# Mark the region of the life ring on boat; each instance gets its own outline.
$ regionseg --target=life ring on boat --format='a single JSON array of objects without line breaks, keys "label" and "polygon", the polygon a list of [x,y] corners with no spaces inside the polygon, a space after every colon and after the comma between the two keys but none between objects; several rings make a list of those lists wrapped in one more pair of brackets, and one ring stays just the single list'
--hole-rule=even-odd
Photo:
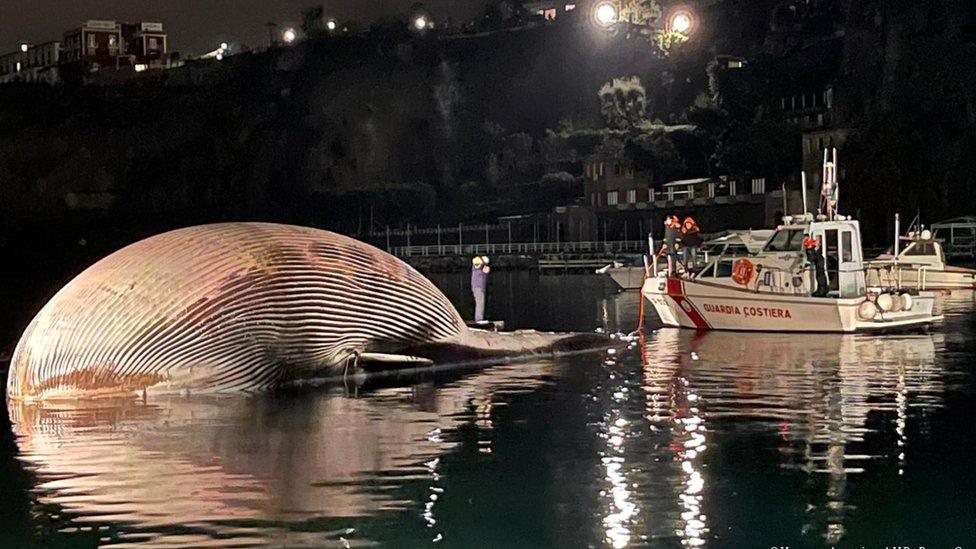
[{"label": "life ring on boat", "polygon": [[732,274],[733,281],[744,286],[748,285],[752,278],[755,271],[754,265],[747,259],[741,258],[734,263]]}]

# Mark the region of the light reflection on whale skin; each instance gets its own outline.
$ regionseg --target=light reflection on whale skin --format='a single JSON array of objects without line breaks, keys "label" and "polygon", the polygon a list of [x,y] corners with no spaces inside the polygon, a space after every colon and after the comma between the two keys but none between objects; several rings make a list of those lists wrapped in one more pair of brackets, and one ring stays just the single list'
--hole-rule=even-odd
[{"label": "light reflection on whale skin", "polygon": [[[534,363],[492,368],[450,384],[436,387],[428,383],[376,390],[362,398],[349,398],[337,389],[327,394],[289,395],[289,399],[229,397],[171,398],[97,403],[97,407],[58,408],[14,403],[9,406],[21,459],[37,477],[36,505],[56,507],[69,520],[60,526],[65,530],[113,525],[105,541],[174,546],[283,544],[317,546],[368,542],[348,528],[348,519],[413,509],[418,503],[397,495],[400,485],[412,483],[427,487],[422,520],[414,521],[418,536],[437,537],[438,458],[456,445],[445,435],[465,422],[476,421],[481,432],[491,432],[491,403],[500,396],[532,390],[548,379],[553,363]],[[317,523],[314,534],[302,526],[310,521]]]}]

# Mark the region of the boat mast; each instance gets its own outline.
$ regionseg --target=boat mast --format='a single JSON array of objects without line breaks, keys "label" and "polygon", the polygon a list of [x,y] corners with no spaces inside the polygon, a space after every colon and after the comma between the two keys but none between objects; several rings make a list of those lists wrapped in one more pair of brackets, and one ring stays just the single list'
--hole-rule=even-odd
[{"label": "boat mast", "polygon": [[837,210],[839,193],[839,186],[837,178],[837,149],[833,147],[832,154],[832,159],[830,149],[825,148],[824,153],[822,173],[821,211],[825,212],[827,220],[834,220],[837,214]]}]

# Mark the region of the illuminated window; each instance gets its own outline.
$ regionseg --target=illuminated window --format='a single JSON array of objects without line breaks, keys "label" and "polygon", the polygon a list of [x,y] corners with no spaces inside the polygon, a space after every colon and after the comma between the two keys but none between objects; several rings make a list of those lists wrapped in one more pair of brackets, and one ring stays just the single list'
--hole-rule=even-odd
[{"label": "illuminated window", "polygon": [[151,49],[156,49],[158,46],[158,41],[156,37],[149,37],[148,42],[150,50]]},{"label": "illuminated window", "polygon": [[636,197],[636,189],[632,189],[627,191],[627,203],[633,204],[637,202]]},{"label": "illuminated window", "polygon": [[545,20],[550,21],[555,20],[558,11],[554,8],[548,9],[543,10],[543,16]]},{"label": "illuminated window", "polygon": [[91,48],[96,48],[97,46],[97,38],[95,34],[89,34],[88,37],[88,47]]},{"label": "illuminated window", "polygon": [[607,205],[609,206],[618,205],[618,191],[609,191],[607,194]]}]

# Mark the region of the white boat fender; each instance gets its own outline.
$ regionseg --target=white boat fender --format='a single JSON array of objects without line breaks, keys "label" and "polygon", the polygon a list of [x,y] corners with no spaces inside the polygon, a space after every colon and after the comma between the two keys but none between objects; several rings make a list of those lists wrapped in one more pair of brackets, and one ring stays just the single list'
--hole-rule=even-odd
[{"label": "white boat fender", "polygon": [[867,299],[857,307],[857,316],[862,320],[872,320],[878,315],[878,308],[874,301]]},{"label": "white boat fender", "polygon": [[892,305],[891,312],[900,312],[903,308],[903,302],[902,298],[899,294],[893,293],[892,296]]},{"label": "white boat fender", "polygon": [[877,296],[876,302],[879,309],[883,312],[889,312],[893,310],[894,300],[892,295],[888,293],[883,293]]},{"label": "white boat fender", "polygon": [[911,295],[907,293],[901,295],[902,301],[902,309],[906,311],[912,310],[914,303],[914,301]]}]

